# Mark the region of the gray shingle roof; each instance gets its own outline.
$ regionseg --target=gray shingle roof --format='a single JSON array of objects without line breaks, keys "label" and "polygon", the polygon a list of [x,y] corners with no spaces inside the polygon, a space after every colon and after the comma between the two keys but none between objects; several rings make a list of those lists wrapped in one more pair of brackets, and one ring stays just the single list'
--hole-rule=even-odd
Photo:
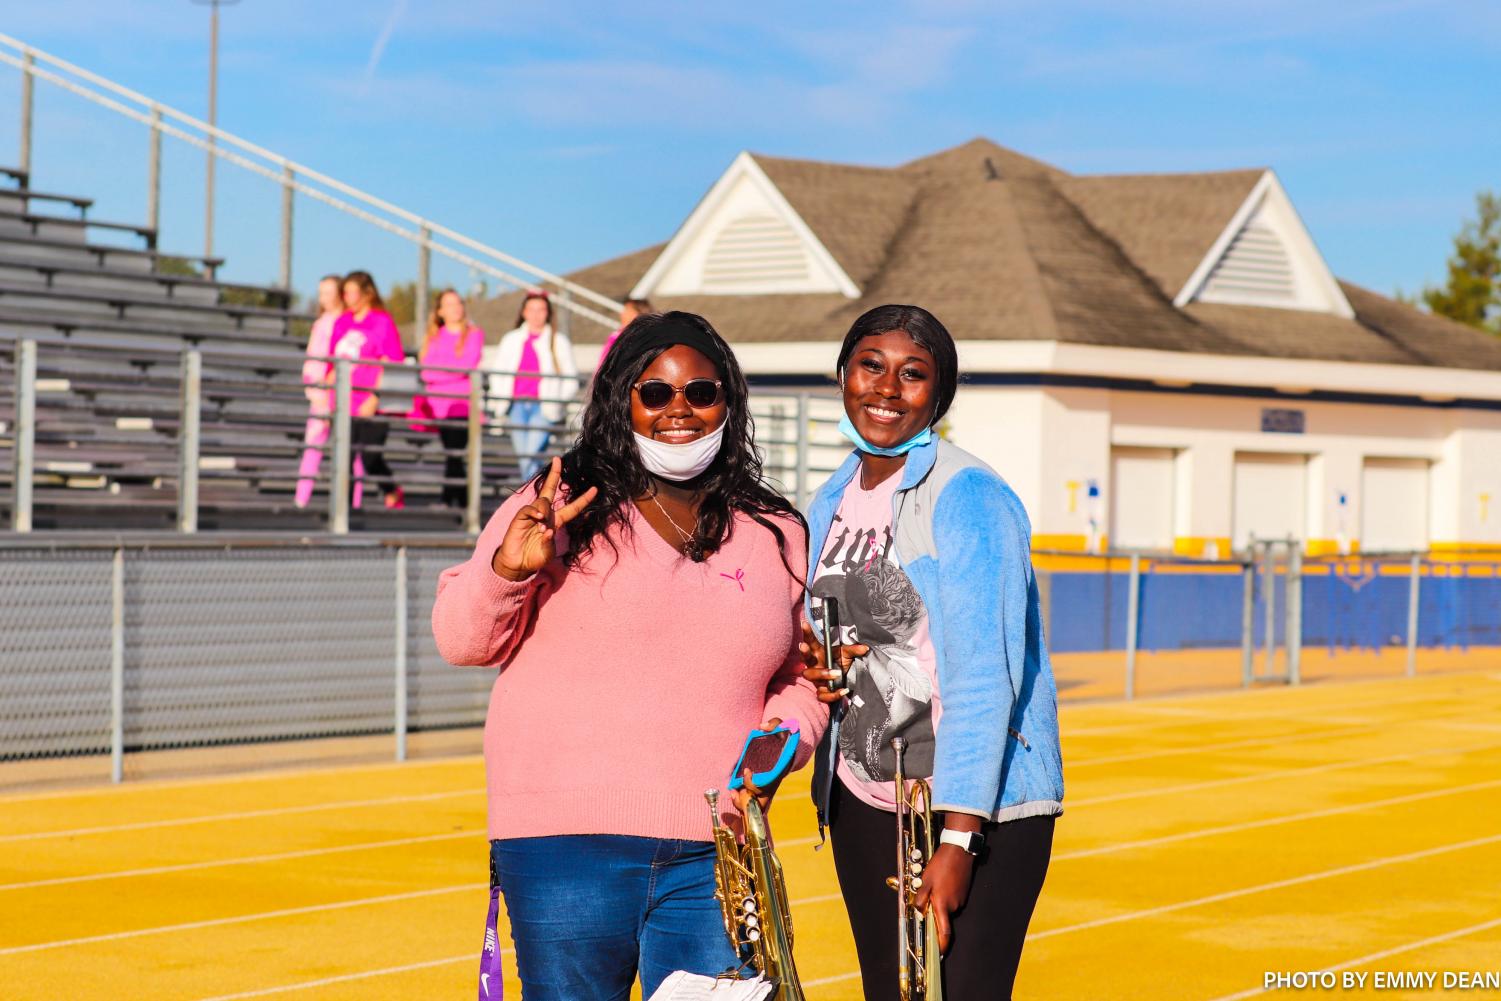
[{"label": "gray shingle roof", "polygon": [[[756,161],[862,292],[854,301],[837,294],[656,297],[655,306],[703,313],[732,342],[838,341],[862,311],[885,302],[915,302],[933,311],[959,340],[1035,340],[1219,354],[1237,354],[1501,370],[1501,340],[1346,283],[1341,284],[1357,316],[1353,319],[1306,311],[1201,303],[1178,309],[1171,302],[1263,173],[1260,169],[1208,173],[1077,177],[990,142],[980,138],[895,168],[878,168],[759,156]],[[619,296],[636,283],[666,245],[658,245],[597,264],[568,276],[589,287]],[[508,328],[516,310],[514,295],[476,308],[484,318],[495,311],[505,320],[485,324],[494,336]],[[576,340],[602,340],[604,333],[592,324],[578,324]]]}]

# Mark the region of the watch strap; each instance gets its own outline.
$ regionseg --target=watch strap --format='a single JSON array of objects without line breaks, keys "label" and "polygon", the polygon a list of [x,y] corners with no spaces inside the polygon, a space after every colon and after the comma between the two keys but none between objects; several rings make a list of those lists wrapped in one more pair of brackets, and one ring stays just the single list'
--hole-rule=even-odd
[{"label": "watch strap", "polygon": [[984,846],[985,842],[984,836],[978,832],[963,832],[946,828],[940,834],[939,840],[941,844],[951,844],[972,855],[978,855]]}]

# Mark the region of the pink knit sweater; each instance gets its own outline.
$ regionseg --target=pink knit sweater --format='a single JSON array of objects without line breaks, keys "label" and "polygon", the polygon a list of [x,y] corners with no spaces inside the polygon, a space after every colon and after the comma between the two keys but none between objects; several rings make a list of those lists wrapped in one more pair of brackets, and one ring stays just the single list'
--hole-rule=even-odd
[{"label": "pink knit sweater", "polygon": [[[802,728],[796,767],[806,763],[827,725],[827,712],[800,673],[801,588],[783,566],[774,537],[762,526],[740,516],[725,547],[700,565],[684,559],[629,506],[632,534],[618,539],[619,562],[603,539],[580,568],[568,573],[557,559],[528,581],[517,584],[495,575],[490,562],[518,508],[536,494],[529,488],[506,502],[484,528],[471,560],[442,573],[432,619],[438,650],[451,664],[500,667],[491,695],[484,736],[489,808],[490,839],[593,833],[700,840],[711,839],[704,789],[723,789],[748,731],[769,717],[797,718]],[[789,519],[781,519],[791,567],[806,566],[804,532]],[[733,810],[726,795],[720,807],[729,820]]]}]

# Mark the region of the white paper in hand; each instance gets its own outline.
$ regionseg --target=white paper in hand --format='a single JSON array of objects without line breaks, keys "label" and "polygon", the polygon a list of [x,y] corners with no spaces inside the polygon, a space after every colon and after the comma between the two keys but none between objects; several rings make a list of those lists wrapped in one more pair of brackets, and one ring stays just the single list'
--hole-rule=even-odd
[{"label": "white paper in hand", "polygon": [[749,980],[719,980],[713,977],[677,971],[666,978],[648,1001],[765,1001],[773,992],[775,985],[759,976]]}]

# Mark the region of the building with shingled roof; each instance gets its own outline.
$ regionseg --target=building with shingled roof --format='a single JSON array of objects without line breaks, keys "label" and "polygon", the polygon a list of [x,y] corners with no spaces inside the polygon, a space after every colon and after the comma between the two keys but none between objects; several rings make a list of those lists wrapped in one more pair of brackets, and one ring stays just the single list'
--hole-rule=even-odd
[{"label": "building with shingled roof", "polygon": [[[958,340],[964,383],[944,431],[1007,478],[1028,506],[1038,548],[1168,550],[1192,555],[1229,553],[1255,538],[1301,538],[1310,552],[1501,547],[1501,340],[1334,277],[1272,169],[1179,174],[1076,176],[981,138],[898,167],[878,168],[740,154],[666,242],[577,271],[568,277],[589,287],[703,314],[730,340],[754,384],[828,389],[838,343],[857,315],[882,302],[919,303],[939,317]],[[598,347],[580,344],[580,360],[592,365]]]}]

